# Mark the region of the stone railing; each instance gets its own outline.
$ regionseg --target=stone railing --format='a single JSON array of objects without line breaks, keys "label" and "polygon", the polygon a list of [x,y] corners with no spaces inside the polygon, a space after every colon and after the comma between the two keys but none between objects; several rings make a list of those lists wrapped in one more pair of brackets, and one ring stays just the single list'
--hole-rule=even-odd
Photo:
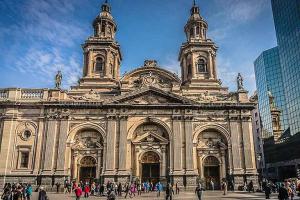
[{"label": "stone railing", "polygon": [[43,99],[43,94],[44,94],[43,90],[35,89],[23,89],[25,90],[21,90],[21,99]]},{"label": "stone railing", "polygon": [[7,99],[8,97],[8,91],[6,90],[0,90],[0,99]]}]

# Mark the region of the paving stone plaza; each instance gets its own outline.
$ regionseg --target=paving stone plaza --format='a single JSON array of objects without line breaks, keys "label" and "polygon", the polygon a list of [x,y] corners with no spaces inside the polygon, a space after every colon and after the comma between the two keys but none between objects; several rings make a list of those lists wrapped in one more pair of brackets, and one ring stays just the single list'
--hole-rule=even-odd
[{"label": "paving stone plaza", "polygon": [[[205,200],[216,200],[223,199],[232,200],[241,199],[254,200],[265,199],[264,193],[258,193],[236,192],[229,192],[226,196],[222,195],[222,191],[204,191],[202,199]],[[153,192],[152,193],[148,193],[146,194],[142,193],[141,197],[136,197],[138,196],[131,198],[136,200],[145,199],[161,200],[165,199],[165,195],[163,192],[160,197],[157,197],[157,193]],[[50,200],[63,200],[61,199],[68,200],[75,199],[75,195],[71,194],[64,194],[48,193]],[[177,195],[175,195],[173,199],[182,200],[195,200],[197,199],[196,195],[192,192],[181,192],[181,194]],[[108,198],[105,197],[96,197],[92,196],[87,199],[93,200],[96,199],[103,200]],[[271,199],[278,199],[276,194],[271,194]],[[33,200],[36,200],[37,198],[38,193],[33,193]],[[116,198],[119,199],[125,199],[124,197],[119,197],[121,198]],[[81,199],[86,199],[82,197]],[[130,199],[129,196],[127,199]],[[296,198],[294,199],[298,199],[300,198]]]}]

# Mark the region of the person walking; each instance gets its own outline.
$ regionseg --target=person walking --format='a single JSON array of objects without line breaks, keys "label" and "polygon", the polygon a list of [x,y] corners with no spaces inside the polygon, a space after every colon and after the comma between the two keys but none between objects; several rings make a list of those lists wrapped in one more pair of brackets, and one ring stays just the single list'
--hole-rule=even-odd
[{"label": "person walking", "polygon": [[196,188],[195,191],[196,196],[197,194],[198,200],[200,200],[202,199],[202,195],[203,191],[201,183],[199,183]]},{"label": "person walking", "polygon": [[222,185],[223,195],[227,195],[227,183],[225,179],[224,179],[222,183]]},{"label": "person walking", "polygon": [[270,199],[271,189],[270,184],[268,184],[264,186],[265,196],[266,199]]},{"label": "person walking", "polygon": [[281,184],[278,192],[279,194],[278,195],[278,199],[281,200],[288,200],[289,198],[288,192],[287,188],[284,187],[284,184]]},{"label": "person walking", "polygon": [[120,182],[118,185],[118,196],[120,196],[121,198],[122,194],[122,184]]},{"label": "person walking", "polygon": [[47,194],[43,187],[40,187],[39,195],[38,196],[38,200],[47,200]]},{"label": "person walking", "polygon": [[213,179],[211,179],[210,184],[211,190],[214,190],[214,184]]},{"label": "person walking", "polygon": [[89,197],[90,188],[88,184],[86,184],[84,188],[84,197],[87,198]]},{"label": "person walking", "polygon": [[30,199],[32,195],[32,188],[31,184],[28,184],[26,188],[26,192],[25,190],[26,196],[26,200],[30,200]]},{"label": "person walking", "polygon": [[136,184],[134,183],[132,183],[130,187],[130,195],[132,198],[132,194],[135,198],[136,188]]},{"label": "person walking", "polygon": [[[125,191],[124,189],[125,195],[125,199],[126,199],[129,193],[130,187],[129,189],[129,185],[127,182],[125,185]],[[130,195],[130,197],[131,197],[131,196]]]},{"label": "person walking", "polygon": [[137,186],[138,196],[142,195],[141,194],[142,188],[142,184],[141,183],[137,183]]},{"label": "person walking", "polygon": [[74,189],[75,192],[76,200],[80,200],[80,199],[82,195],[82,189],[79,183],[76,189],[75,187],[75,191]]},{"label": "person walking", "polygon": [[[20,185],[18,185],[14,192],[13,196],[13,200],[22,200],[22,195],[23,197],[22,190],[22,186]],[[41,200],[45,200],[43,199],[38,199]]]},{"label": "person walking", "polygon": [[59,193],[60,187],[61,184],[58,182],[54,185],[56,185],[56,192]]},{"label": "person walking", "polygon": [[159,181],[156,185],[157,195],[157,197],[160,197],[160,194],[163,188],[163,186]]},{"label": "person walking", "polygon": [[179,194],[180,190],[179,187],[179,183],[177,181],[175,186],[176,192],[176,194]]},{"label": "person walking", "polygon": [[172,200],[173,198],[172,199],[174,192],[172,185],[169,183],[168,182],[166,189],[166,200]]},{"label": "person walking", "polygon": [[251,180],[248,185],[248,191],[249,193],[252,192],[256,192],[254,190],[253,181]]}]

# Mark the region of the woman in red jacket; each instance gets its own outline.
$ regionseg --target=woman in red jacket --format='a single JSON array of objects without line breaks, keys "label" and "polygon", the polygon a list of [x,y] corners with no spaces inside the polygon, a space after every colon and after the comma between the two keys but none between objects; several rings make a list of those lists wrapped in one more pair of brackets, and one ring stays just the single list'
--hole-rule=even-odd
[{"label": "woman in red jacket", "polygon": [[82,194],[82,190],[80,186],[80,184],[73,190],[75,191],[76,199],[76,200],[80,200],[80,198]]},{"label": "woman in red jacket", "polygon": [[86,184],[84,188],[84,193],[85,191],[84,197],[87,198],[89,197],[90,188],[88,184]]}]

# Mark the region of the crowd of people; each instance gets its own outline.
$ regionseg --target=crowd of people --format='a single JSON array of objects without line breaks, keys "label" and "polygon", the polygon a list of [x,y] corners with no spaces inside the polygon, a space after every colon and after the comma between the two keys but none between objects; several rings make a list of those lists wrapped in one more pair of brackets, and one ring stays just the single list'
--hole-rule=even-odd
[{"label": "crowd of people", "polygon": [[[276,184],[270,181],[264,181],[262,184],[262,188],[265,194],[266,199],[270,199],[271,194],[274,193],[278,194],[278,199],[281,200],[294,200],[296,195],[300,196],[300,182],[296,180],[292,180],[290,179],[288,180],[287,180],[283,183],[276,183]],[[298,190],[298,195],[297,193]]]},{"label": "crowd of people", "polygon": [[[128,182],[124,184],[115,182],[108,182],[105,184],[98,184],[94,182],[91,183],[82,181],[78,183],[74,182],[70,183],[69,181],[65,181],[64,186],[64,193],[70,193],[74,192],[76,196],[76,200],[78,200],[82,197],[89,198],[90,195],[95,196],[107,196],[108,200],[113,200],[117,197],[132,198],[136,196],[141,196],[143,193],[156,192],[158,197],[161,196],[161,192],[165,189],[166,195],[171,200],[173,195],[179,194],[179,187],[177,182],[175,185],[175,190],[173,189],[173,185],[169,184],[168,183],[165,187],[160,181],[155,184],[151,182],[137,182],[128,183]],[[59,191],[59,187],[57,183],[57,192]]]},{"label": "crowd of people", "polygon": [[8,183],[6,184],[5,184],[1,198],[1,199],[6,200],[30,200],[32,195],[32,186],[29,184],[22,183],[18,184],[13,183],[13,184]]},{"label": "crowd of people", "polygon": [[[180,191],[179,183],[177,182],[174,184],[168,183],[164,185],[160,182],[155,183],[151,182],[141,182],[137,181],[129,183],[128,182],[124,184],[115,182],[108,182],[105,184],[100,184],[93,182],[86,182],[80,181],[79,183],[66,180],[65,181],[62,188],[60,183],[55,184],[57,193],[62,192],[63,189],[63,193],[75,194],[76,200],[80,200],[82,197],[87,198],[91,196],[106,196],[108,200],[115,200],[117,197],[132,198],[136,196],[140,196],[146,193],[152,192],[156,192],[156,196],[159,198],[164,190],[166,200],[172,200],[174,195],[178,195]],[[270,181],[263,181],[261,185],[266,199],[270,199],[271,193],[276,193],[279,200],[294,200],[296,195],[300,196],[300,181],[291,179],[286,181],[283,183],[274,183]],[[30,184],[21,183],[17,184],[5,183],[1,197],[2,200],[30,200],[32,195],[33,190]],[[201,183],[198,183],[196,188],[195,193],[199,200],[201,200],[204,189],[215,190],[215,185],[212,180],[203,187]],[[43,187],[39,187],[34,191],[38,192],[38,200],[48,200],[47,194]],[[226,179],[223,179],[220,186],[223,192],[223,196],[227,194],[228,186],[229,184]],[[253,183],[251,180],[249,183],[245,183],[243,189],[244,191],[255,192]]]}]

